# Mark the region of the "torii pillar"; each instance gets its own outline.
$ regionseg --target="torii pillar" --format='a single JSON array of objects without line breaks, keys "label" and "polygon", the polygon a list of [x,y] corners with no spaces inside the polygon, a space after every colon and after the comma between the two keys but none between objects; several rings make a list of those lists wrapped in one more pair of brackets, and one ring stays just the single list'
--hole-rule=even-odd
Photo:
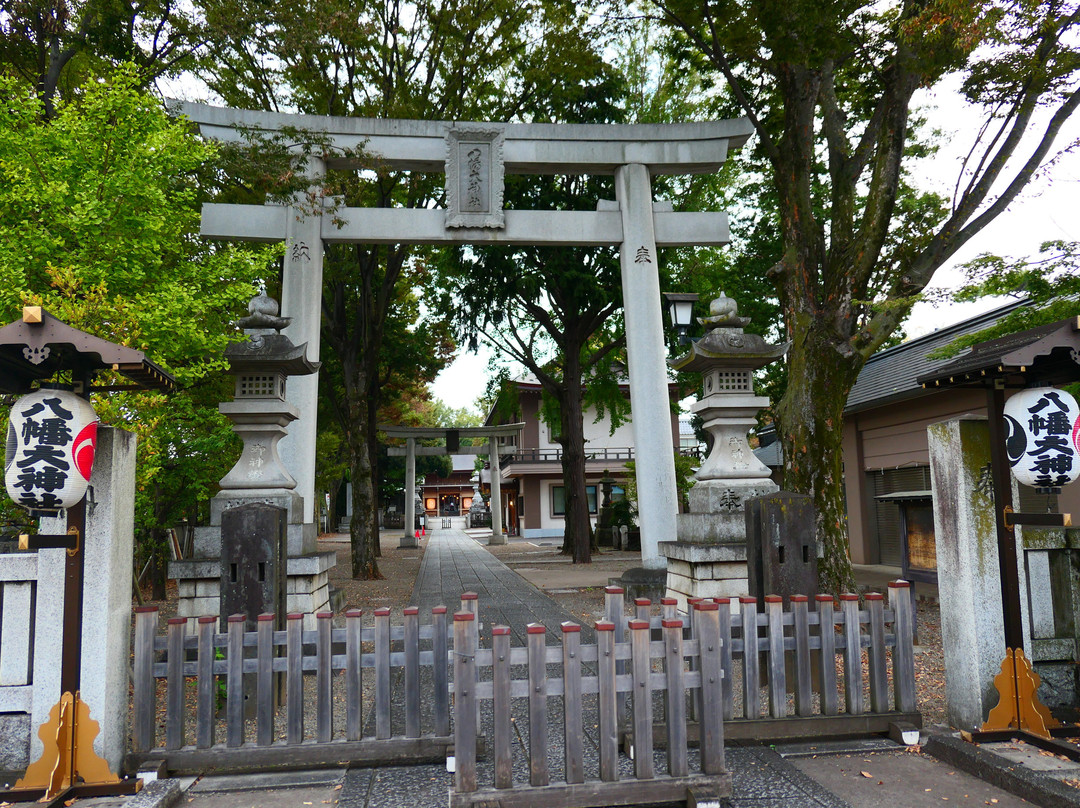
[{"label": "torii pillar", "polygon": [[[309,158],[307,170],[314,183],[309,195],[298,195],[293,205],[288,207],[282,286],[282,315],[292,318],[291,324],[282,331],[296,345],[307,344],[307,358],[316,364],[319,360],[321,328],[323,276],[322,209],[313,210],[313,205],[321,205],[321,189],[317,183],[325,174],[325,165],[321,159]],[[314,517],[315,491],[315,451],[317,428],[318,370],[313,374],[291,378],[286,391],[286,400],[297,407],[300,415],[277,447],[284,464],[297,481],[296,491],[303,499],[303,552],[313,552],[316,548],[317,528]]]}]

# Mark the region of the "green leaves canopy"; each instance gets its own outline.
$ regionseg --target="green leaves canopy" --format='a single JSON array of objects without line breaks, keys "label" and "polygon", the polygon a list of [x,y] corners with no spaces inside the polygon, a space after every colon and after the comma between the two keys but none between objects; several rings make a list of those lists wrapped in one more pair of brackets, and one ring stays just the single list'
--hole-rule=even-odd
[{"label": "green leaves canopy", "polygon": [[184,122],[170,119],[158,101],[138,92],[135,72],[127,68],[106,79],[90,81],[76,99],[58,106],[53,120],[43,120],[40,101],[28,86],[0,77],[0,92],[7,100],[0,110],[0,322],[13,321],[24,303],[41,304],[70,325],[146,353],[173,373],[185,390],[172,398],[143,393],[97,396],[94,403],[103,421],[134,430],[139,436],[139,527],[166,526],[213,490],[235,457],[234,439],[215,406],[230,394],[222,377],[224,348],[240,334],[230,326],[250,296],[271,255],[267,252],[209,246],[197,238],[199,174],[214,156],[213,146],[194,137]]}]

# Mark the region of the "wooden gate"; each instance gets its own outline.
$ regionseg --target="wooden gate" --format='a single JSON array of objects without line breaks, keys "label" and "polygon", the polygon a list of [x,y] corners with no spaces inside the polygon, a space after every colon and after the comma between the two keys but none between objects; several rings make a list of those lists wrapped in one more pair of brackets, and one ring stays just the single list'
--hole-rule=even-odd
[{"label": "wooden gate", "polygon": [[[342,629],[332,627],[333,613],[317,613],[315,631],[303,630],[304,614],[288,614],[285,631],[274,631],[274,615],[260,614],[256,631],[246,632],[243,615],[230,616],[226,633],[216,633],[218,617],[198,618],[196,635],[189,634],[187,618],[170,618],[166,636],[158,636],[157,607],[136,608],[132,743],[135,761],[166,760],[169,771],[277,767],[347,762],[391,764],[445,761],[450,743],[447,608],[433,608],[430,623],[420,625],[418,608],[405,608],[403,625],[391,626],[390,609],[375,609],[373,626],[363,626],[361,611],[347,611]],[[397,699],[402,716],[392,716],[393,681],[400,681]],[[421,709],[421,671],[429,712]],[[164,723],[157,720],[157,705],[164,700]],[[366,727],[363,707],[368,701],[372,706]],[[373,692],[365,700],[365,672]],[[245,704],[254,697],[254,711]]]}]

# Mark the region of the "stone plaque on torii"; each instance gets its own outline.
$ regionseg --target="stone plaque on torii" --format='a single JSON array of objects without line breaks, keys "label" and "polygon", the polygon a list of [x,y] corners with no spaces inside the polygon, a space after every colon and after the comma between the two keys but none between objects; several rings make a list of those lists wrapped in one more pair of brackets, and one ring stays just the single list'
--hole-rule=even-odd
[{"label": "stone plaque on torii", "polygon": [[[174,108],[199,126],[204,137],[240,142],[247,132],[277,131],[285,127],[321,133],[329,139],[328,156],[308,163],[312,182],[316,186],[326,169],[359,169],[367,166],[339,151],[360,147],[386,169],[446,173],[448,209],[337,208],[330,217],[296,206],[207,204],[202,211],[202,236],[221,240],[286,241],[282,298],[282,313],[294,319],[286,332],[295,344],[307,343],[311,361],[319,360],[323,243],[563,245],[568,246],[620,246],[631,403],[635,438],[643,567],[665,569],[657,542],[674,535],[677,506],[673,447],[668,430],[655,428],[670,419],[657,256],[659,246],[721,246],[729,241],[728,218],[724,212],[674,212],[670,203],[652,200],[651,176],[716,172],[724,162],[729,148],[742,146],[753,129],[746,119],[682,124],[513,124],[347,118],[245,111],[179,102]],[[597,211],[504,210],[501,203],[504,174],[614,174],[616,199],[599,203]],[[291,384],[288,399],[299,407],[301,417],[281,444],[281,453],[305,501],[305,522],[314,531],[314,462],[317,373]]]}]

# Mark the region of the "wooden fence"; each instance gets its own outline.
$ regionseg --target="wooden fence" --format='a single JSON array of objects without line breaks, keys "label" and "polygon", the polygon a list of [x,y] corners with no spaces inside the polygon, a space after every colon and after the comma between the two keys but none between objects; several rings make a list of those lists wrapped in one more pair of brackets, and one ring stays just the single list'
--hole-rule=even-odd
[{"label": "wooden fence", "polygon": [[[317,613],[315,631],[304,631],[302,614],[288,614],[285,631],[274,631],[274,614],[259,615],[256,631],[247,632],[242,614],[228,618],[227,633],[216,633],[217,617],[198,618],[196,635],[189,635],[186,618],[170,618],[166,636],[158,636],[157,607],[136,608],[132,734],[132,750],[138,760],[166,759],[171,770],[262,767],[333,762],[407,763],[444,761],[451,743],[448,671],[448,624],[446,607],[433,608],[430,623],[420,625],[418,608],[405,608],[403,626],[391,626],[390,609],[375,609],[373,626],[363,627],[361,611],[345,612],[343,629],[332,627],[333,613]],[[395,735],[391,712],[393,668],[403,671],[402,710],[404,717]],[[430,726],[422,732],[420,668],[429,670]],[[340,678],[338,701],[344,696],[344,733],[335,724],[333,679]],[[160,688],[165,704],[163,732],[156,719]],[[373,693],[364,700],[364,670],[373,681]],[[254,718],[245,717],[247,699],[255,698]],[[365,728],[364,701],[372,702],[371,714]],[[194,712],[194,735],[189,734],[189,713]],[[284,699],[280,699],[280,676],[284,676]],[[314,704],[314,727],[309,724]],[[396,642],[403,650],[391,651]]]},{"label": "wooden fence", "polygon": [[[527,648],[511,648],[509,626],[493,626],[491,649],[478,649],[474,614],[465,610],[454,615],[455,783],[450,806],[575,807],[648,804],[681,801],[696,805],[715,804],[731,793],[730,775],[725,771],[718,603],[699,603],[694,606],[698,636],[684,640],[682,619],[661,619],[662,641],[652,643],[650,619],[625,620],[630,642],[616,643],[615,622],[596,622],[596,644],[581,644],[579,624],[562,623],[562,646],[546,646],[546,627],[535,623],[527,626]],[[480,787],[477,774],[477,707],[482,700],[492,702],[494,772],[491,784]],[[511,699],[528,699],[528,784],[513,781],[512,706]],[[630,724],[635,740],[633,777],[619,777],[619,711],[620,693],[631,697]],[[562,782],[551,782],[548,731],[550,697],[562,697]],[[687,747],[686,694],[694,694],[701,709],[700,770],[691,775]],[[596,772],[586,772],[584,742],[585,726],[593,726],[593,717],[583,714],[583,696],[597,695],[599,757]],[[665,694],[666,773],[656,772],[653,751],[653,702],[655,693]],[[548,665],[560,665],[560,675],[548,677]],[[687,661],[697,664],[686,670]]]},{"label": "wooden fence", "polygon": [[[865,594],[865,608],[860,611],[858,594],[841,594],[837,611],[832,595],[820,595],[815,598],[813,611],[806,596],[792,595],[787,612],[779,596],[767,596],[761,613],[754,597],[738,598],[739,611],[733,615],[731,598],[717,598],[721,639],[721,662],[724,673],[723,714],[728,739],[783,740],[820,736],[889,732],[890,725],[905,722],[921,727],[921,715],[917,712],[914,673],[914,607],[908,581],[889,583],[889,609],[880,593]],[[606,593],[606,615],[619,615],[624,610],[622,589],[610,586]],[[689,636],[696,636],[695,611],[689,613]],[[691,703],[690,739],[696,738],[694,707]],[[647,601],[635,602],[640,617],[648,613]],[[757,653],[746,654],[747,638],[752,636]],[[674,600],[662,607],[673,614]]]},{"label": "wooden fence", "polygon": [[[596,624],[596,644],[584,645],[575,626],[563,626],[562,644],[547,647],[543,626],[529,626],[527,647],[510,649],[508,627],[495,627],[481,649],[476,594],[465,593],[451,627],[446,607],[437,607],[423,625],[417,608],[404,609],[403,625],[393,626],[388,608],[375,610],[373,625],[363,626],[361,612],[348,611],[337,629],[330,613],[318,614],[314,631],[304,631],[302,615],[289,615],[284,632],[275,630],[273,615],[260,615],[256,631],[247,631],[240,615],[228,620],[226,633],[217,633],[217,617],[200,618],[193,636],[184,618],[169,619],[167,635],[158,636],[158,616],[154,607],[136,609],[132,746],[137,759],[167,759],[170,770],[310,764],[321,762],[401,763],[442,760],[455,748],[457,805],[512,798],[514,805],[527,805],[538,788],[568,804],[613,804],[614,791],[640,793],[657,802],[678,790],[710,784],[723,790],[723,739],[769,739],[888,731],[891,722],[921,723],[915,704],[912,603],[906,582],[890,584],[888,609],[881,595],[869,594],[861,611],[857,595],[842,595],[837,610],[831,597],[791,598],[789,611],[777,597],[767,597],[762,613],[753,598],[742,598],[734,615],[730,599],[699,600],[682,620],[667,599],[656,616],[649,601],[635,601],[629,621],[621,588],[606,589],[605,619]],[[529,784],[510,783],[510,700],[529,699]],[[548,697],[561,697],[567,755],[564,782],[550,787],[546,744]],[[581,696],[598,698],[599,764],[590,781],[581,770]],[[490,747],[496,768],[489,788],[475,781],[480,706],[492,727]],[[620,739],[634,758],[635,776],[624,785],[615,777]],[[693,776],[686,771],[686,746],[701,747],[701,772]],[[652,771],[652,748],[667,747],[668,765],[662,778]],[[159,701],[164,705],[164,721],[157,721]],[[451,695],[456,699],[451,736]],[[749,636],[757,653],[745,653]]]}]

